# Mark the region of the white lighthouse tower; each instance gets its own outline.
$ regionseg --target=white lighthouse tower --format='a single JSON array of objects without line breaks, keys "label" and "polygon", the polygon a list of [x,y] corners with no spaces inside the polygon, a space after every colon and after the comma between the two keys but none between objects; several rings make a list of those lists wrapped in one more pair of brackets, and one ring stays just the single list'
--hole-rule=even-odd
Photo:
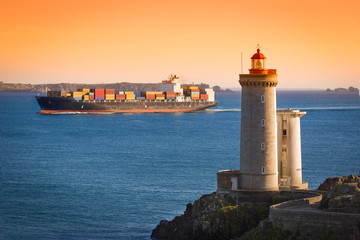
[{"label": "white lighthouse tower", "polygon": [[276,88],[278,81],[275,69],[265,69],[266,57],[262,54],[258,48],[256,53],[251,57],[251,67],[249,74],[240,74],[240,78],[239,82],[242,87],[241,112],[241,129],[240,152],[240,188],[252,190],[278,190],[277,142],[276,102]]},{"label": "white lighthouse tower", "polygon": [[251,69],[249,69],[249,74],[239,74],[239,82],[242,87],[241,110],[240,162],[240,169],[232,170],[222,170],[217,173],[217,192],[224,192],[242,190],[248,190],[267,191],[280,190],[307,189],[308,184],[302,181],[300,127],[300,117],[307,113],[292,109],[282,110],[276,110],[276,87],[278,83],[276,69],[269,69],[265,68],[266,58],[258,48],[256,53],[251,57]]}]

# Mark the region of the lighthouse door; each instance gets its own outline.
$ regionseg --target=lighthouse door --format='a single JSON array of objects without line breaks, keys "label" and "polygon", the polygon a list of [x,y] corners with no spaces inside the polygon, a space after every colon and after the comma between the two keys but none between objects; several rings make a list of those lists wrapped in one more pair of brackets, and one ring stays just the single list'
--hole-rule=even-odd
[{"label": "lighthouse door", "polygon": [[233,177],[232,179],[231,177],[231,189],[233,190],[237,190],[238,186],[237,188],[237,178]]}]

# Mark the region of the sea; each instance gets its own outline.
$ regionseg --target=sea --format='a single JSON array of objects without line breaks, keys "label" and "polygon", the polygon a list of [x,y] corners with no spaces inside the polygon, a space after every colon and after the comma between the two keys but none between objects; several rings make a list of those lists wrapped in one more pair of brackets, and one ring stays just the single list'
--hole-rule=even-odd
[{"label": "sea", "polygon": [[[227,169],[240,169],[240,138],[241,92],[215,94],[219,104],[216,108],[194,113],[158,114],[78,115],[42,115],[37,113],[40,109],[35,99],[36,93],[0,93],[0,239],[150,239],[151,232],[162,219],[170,220],[183,213],[188,203],[192,203],[203,195],[216,191],[216,171]],[[314,90],[310,91],[277,90],[277,107],[284,109],[290,108],[306,111],[306,115],[301,118],[301,135],[303,180],[309,182],[309,189],[316,189],[327,177],[338,177],[353,174],[358,175],[360,170],[360,105],[358,94],[338,93]]]}]

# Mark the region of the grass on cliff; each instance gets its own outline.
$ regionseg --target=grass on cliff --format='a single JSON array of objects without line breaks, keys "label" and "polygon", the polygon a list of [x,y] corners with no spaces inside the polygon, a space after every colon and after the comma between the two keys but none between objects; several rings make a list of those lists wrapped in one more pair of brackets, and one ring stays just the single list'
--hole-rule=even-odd
[{"label": "grass on cliff", "polygon": [[229,231],[230,231],[232,236],[239,236],[245,232],[257,226],[260,221],[268,217],[269,211],[269,207],[252,206],[240,205],[229,206],[223,207],[211,216],[212,219],[220,218],[221,219],[226,219],[227,226]]}]

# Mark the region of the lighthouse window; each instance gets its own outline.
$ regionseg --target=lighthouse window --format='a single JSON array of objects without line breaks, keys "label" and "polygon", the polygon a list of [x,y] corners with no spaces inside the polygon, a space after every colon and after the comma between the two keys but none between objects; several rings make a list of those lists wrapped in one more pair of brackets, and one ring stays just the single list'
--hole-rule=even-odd
[{"label": "lighthouse window", "polygon": [[264,128],[265,124],[265,119],[262,119],[261,122],[261,126],[263,126]]},{"label": "lighthouse window", "polygon": [[261,143],[261,150],[265,150],[265,143]]},{"label": "lighthouse window", "polygon": [[264,166],[260,167],[262,168],[262,174],[265,174],[265,167]]},{"label": "lighthouse window", "polygon": [[286,136],[287,136],[287,130],[285,129],[283,129],[283,134],[281,135]]},{"label": "lighthouse window", "polygon": [[265,96],[263,95],[261,95],[261,103],[265,103]]}]

